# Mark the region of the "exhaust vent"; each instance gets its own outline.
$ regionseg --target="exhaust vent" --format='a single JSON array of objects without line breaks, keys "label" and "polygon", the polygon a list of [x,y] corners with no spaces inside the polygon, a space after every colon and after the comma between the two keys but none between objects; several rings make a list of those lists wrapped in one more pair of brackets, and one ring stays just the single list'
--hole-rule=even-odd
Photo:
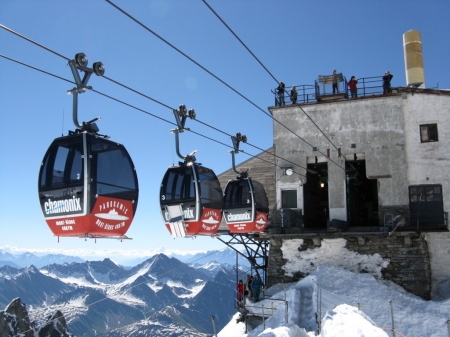
[{"label": "exhaust vent", "polygon": [[414,30],[410,30],[403,34],[403,38],[404,54],[405,62],[406,82],[408,87],[425,87],[424,75],[423,60],[422,48],[421,35],[419,31]]}]

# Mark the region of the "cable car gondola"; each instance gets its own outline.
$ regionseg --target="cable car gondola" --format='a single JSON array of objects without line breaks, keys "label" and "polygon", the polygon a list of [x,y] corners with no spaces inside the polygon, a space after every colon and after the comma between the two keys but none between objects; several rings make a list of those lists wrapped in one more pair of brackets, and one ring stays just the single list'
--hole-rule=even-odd
[{"label": "cable car gondola", "polygon": [[224,194],[224,198],[223,217],[231,233],[256,233],[263,232],[267,225],[269,209],[268,199],[264,188],[261,183],[255,181],[248,177],[248,172],[238,172],[235,167],[234,153],[239,153],[239,143],[241,140],[246,142],[246,136],[242,136],[238,132],[236,137],[232,136],[234,150],[229,152],[232,154],[232,160],[233,170],[240,175],[235,179],[228,181]]},{"label": "cable car gondola", "polygon": [[[91,73],[101,71],[98,75],[102,75],[104,71],[103,66],[99,62],[94,64],[94,69],[86,68],[87,62],[86,56],[81,53],[76,55],[75,60],[69,62],[78,87],[70,91],[74,96],[73,120],[77,130],[54,140],[45,154],[40,170],[38,186],[41,208],[47,223],[54,235],[59,236],[73,236],[89,238],[110,238],[127,239],[125,234],[130,226],[137,208],[138,196],[138,181],[133,162],[124,146],[110,140],[98,134],[98,129],[95,123],[96,119],[79,125],[77,119],[77,94],[87,89],[86,85]],[[86,72],[82,82],[78,74],[77,67]]]},{"label": "cable car gondola", "polygon": [[170,131],[175,133],[176,141],[176,151],[178,156],[185,161],[180,162],[178,166],[173,166],[169,167],[165,174],[161,184],[160,193],[160,207],[163,220],[170,233],[175,237],[184,237],[200,235],[215,235],[219,227],[222,217],[223,196],[219,181],[213,170],[196,163],[195,153],[196,151],[184,157],[179,153],[179,138],[178,133],[183,132],[185,123],[187,117],[195,118],[195,112],[191,109],[187,115],[185,106],[181,105],[179,110],[173,110],[177,122],[178,128]]}]

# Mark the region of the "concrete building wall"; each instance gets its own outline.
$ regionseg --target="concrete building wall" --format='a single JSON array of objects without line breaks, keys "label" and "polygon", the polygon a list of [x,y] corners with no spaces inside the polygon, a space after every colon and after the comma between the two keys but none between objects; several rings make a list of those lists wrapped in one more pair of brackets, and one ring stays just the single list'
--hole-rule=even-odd
[{"label": "concrete building wall", "polygon": [[[419,93],[404,93],[402,102],[405,122],[406,152],[408,171],[408,185],[438,184],[442,184],[443,195],[448,196],[450,191],[450,172],[449,168],[450,160],[450,95],[444,95]],[[438,130],[438,142],[433,142],[421,143],[420,132],[420,126],[425,124],[437,124]],[[450,211],[450,198],[444,198],[444,211]]]},{"label": "concrete building wall", "polygon": [[[335,219],[346,220],[345,189],[345,161],[343,157],[353,160],[355,157],[361,159],[365,158],[367,179],[378,179],[379,206],[403,206],[408,204],[407,161],[405,150],[405,139],[403,115],[403,101],[401,96],[381,97],[314,104],[299,106],[295,105],[275,108],[269,108],[273,115],[281,123],[274,123],[274,142],[278,156],[303,167],[293,167],[299,173],[291,176],[277,176],[277,190],[305,183],[307,162],[322,161],[328,161],[328,176],[330,217]],[[293,166],[286,161],[278,159],[277,164],[283,166]],[[282,125],[288,126],[291,132],[287,130]],[[312,147],[317,147],[319,151],[314,151]],[[338,148],[343,156],[339,157]],[[326,158],[329,150],[330,157]],[[325,133],[321,133],[317,126]],[[303,189],[298,189],[301,194]]]}]

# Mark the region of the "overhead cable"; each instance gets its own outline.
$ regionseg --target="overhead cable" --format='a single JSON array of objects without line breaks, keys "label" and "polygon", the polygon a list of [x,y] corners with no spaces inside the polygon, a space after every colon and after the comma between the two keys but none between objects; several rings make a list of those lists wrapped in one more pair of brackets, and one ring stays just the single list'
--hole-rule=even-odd
[{"label": "overhead cable", "polygon": [[[62,58],[70,61],[70,59],[28,38],[21,34],[20,34],[5,26],[0,24],[0,27],[24,39],[29,42],[34,44]],[[101,76],[108,80],[129,90],[172,110],[176,110],[169,106],[138,91],[132,88],[110,78],[103,75]],[[300,139],[305,142],[312,147],[312,145],[281,123],[272,117],[272,116],[252,102],[252,104],[275,121],[284,127]],[[228,86],[228,85],[196,62],[191,59],[195,63],[212,75],[220,81]],[[293,163],[285,159],[282,159],[306,170],[308,169],[298,164]],[[233,91],[237,92],[240,96],[245,97],[234,89],[232,88]],[[184,55],[186,54],[179,51]],[[252,101],[245,98],[250,102]],[[117,8],[121,11],[123,10]],[[336,162],[335,164],[339,166]],[[113,4],[115,7],[118,7]],[[173,47],[177,50],[177,48]],[[129,16],[128,14],[125,15]],[[320,151],[317,152],[321,153]],[[163,39],[167,43],[167,42]]]},{"label": "overhead cable", "polygon": [[[261,62],[255,55],[239,37],[234,32],[226,23],[214,10],[206,1],[207,0],[202,0],[205,4],[216,16],[225,26],[236,38],[246,49],[255,59],[264,69],[278,84],[279,82],[272,74]],[[339,150],[323,131],[320,128],[305,111],[301,106],[298,106],[307,117],[325,137],[335,149],[339,151]],[[341,154],[344,158],[344,160],[346,160],[345,155]],[[320,151],[317,152],[321,153]]]},{"label": "overhead cable", "polygon": [[[304,142],[313,148],[314,146],[301,137],[282,123],[276,119],[269,113],[267,112],[245,96],[207,69],[172,44],[163,38],[155,32],[119,7],[109,0],[104,0],[125,15],[138,24],[146,30],[154,35],[164,42],[202,69],[219,81],[230,89],[237,94],[243,98],[270,118],[282,126],[287,130]],[[327,158],[332,162],[344,170],[341,166],[330,158]],[[319,150],[317,151],[324,156],[327,156]]]},{"label": "overhead cable", "polygon": [[214,10],[205,0],[202,0],[205,4],[216,16],[228,29],[238,40],[247,50],[256,60],[266,71],[278,84],[279,82],[272,74],[256,56],[247,46],[234,32],[225,22]]},{"label": "overhead cable", "polygon": [[[122,104],[139,111],[170,124],[177,126],[175,123],[130,104],[111,96],[94,89],[91,89],[91,91]],[[0,56],[6,59],[19,64],[48,75],[73,84],[77,84],[72,81],[35,67],[9,57],[2,54]],[[215,139],[197,132],[190,129],[185,129],[188,131],[199,136],[217,143],[226,147],[233,148],[229,145]],[[240,151],[247,155],[269,163],[277,167],[282,168],[278,165],[276,163],[272,163],[262,158],[258,157],[258,155],[253,155],[244,151]],[[199,121],[200,123],[224,134],[232,136],[221,130],[207,124],[203,122]],[[169,106],[147,96],[142,94],[144,96],[166,107],[170,108]],[[113,82],[118,84],[139,94],[141,93],[124,85],[121,85],[120,83],[113,80]],[[297,164],[290,162],[290,163],[299,167],[303,169],[305,168]],[[299,175],[303,176],[305,175],[295,172],[293,172]],[[258,148],[256,146],[249,144],[251,146]],[[270,152],[263,150],[265,152],[270,153]],[[271,155],[279,157],[274,154]],[[282,159],[284,158],[278,157]]]}]

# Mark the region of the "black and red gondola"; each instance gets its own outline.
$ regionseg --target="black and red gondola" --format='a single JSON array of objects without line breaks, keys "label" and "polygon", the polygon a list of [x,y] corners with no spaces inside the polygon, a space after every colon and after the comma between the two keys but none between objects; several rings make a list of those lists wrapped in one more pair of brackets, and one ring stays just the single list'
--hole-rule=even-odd
[{"label": "black and red gondola", "polygon": [[[133,162],[124,146],[108,139],[110,137],[98,134],[99,129],[95,123],[99,118],[79,124],[77,115],[78,105],[78,94],[92,88],[86,85],[92,73],[101,76],[104,72],[104,68],[100,61],[95,63],[92,68],[87,68],[87,56],[80,52],[69,62],[77,87],[68,91],[73,97],[73,121],[77,130],[71,132],[66,136],[56,138],[50,146],[45,155],[40,169],[38,185],[40,203],[43,214],[48,225],[55,236],[62,237],[104,238],[128,239],[126,233],[132,222],[136,211],[139,193],[137,175]],[[82,80],[78,71],[85,72]]]},{"label": "black and red gondola", "polygon": [[223,196],[219,181],[213,170],[196,163],[195,151],[189,155],[181,156],[179,149],[179,133],[189,129],[184,127],[187,117],[194,119],[196,114],[192,108],[187,113],[185,105],[180,105],[179,110],[173,111],[177,124],[178,128],[170,131],[175,134],[176,144],[176,151],[179,158],[184,160],[177,165],[169,167],[165,174],[161,184],[160,193],[160,207],[163,220],[170,233],[175,237],[191,237],[199,235],[212,235],[216,234],[222,219]]},{"label": "black and red gondola", "polygon": [[235,169],[235,161],[234,154],[239,152],[239,145],[240,141],[247,142],[247,137],[239,133],[231,137],[233,142],[234,150],[230,151],[232,155],[232,165],[233,169],[239,176],[235,179],[229,180],[225,188],[224,197],[223,217],[231,233],[258,233],[263,232],[267,225],[268,221],[269,205],[267,195],[263,186],[260,182],[254,180],[248,177],[248,170],[239,172]]}]

